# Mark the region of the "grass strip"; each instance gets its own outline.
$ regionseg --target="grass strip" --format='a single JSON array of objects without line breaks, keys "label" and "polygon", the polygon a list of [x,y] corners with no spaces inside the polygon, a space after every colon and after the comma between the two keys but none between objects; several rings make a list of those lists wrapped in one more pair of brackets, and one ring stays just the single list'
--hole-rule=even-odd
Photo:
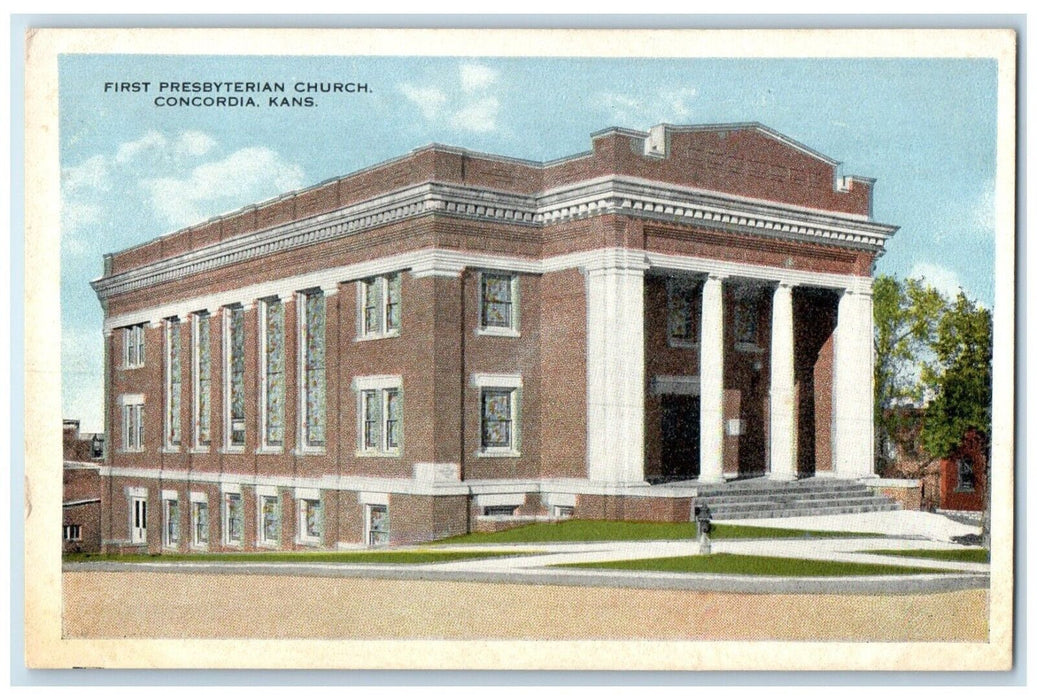
[{"label": "grass strip", "polygon": [[[626,541],[647,540],[691,540],[696,538],[696,524],[687,522],[678,523],[592,520],[566,520],[550,523],[537,523],[496,532],[474,533],[439,540],[434,544],[487,544],[553,542]],[[883,534],[792,529],[728,524],[716,524],[712,534],[712,539],[818,539],[856,537],[885,538]]]},{"label": "grass strip", "polygon": [[950,549],[946,550],[920,549],[909,549],[905,550],[895,549],[864,550],[860,553],[930,559],[944,561],[974,563],[990,563],[989,550],[970,547],[969,549]]},{"label": "grass strip", "polygon": [[940,573],[947,574],[946,570],[890,565],[747,555],[719,553],[707,555],[672,557],[556,565],[556,567],[602,569],[634,571],[651,571],[783,577],[830,577],[900,575]]},{"label": "grass strip", "polygon": [[154,555],[146,554],[69,554],[64,556],[65,562],[78,562],[97,561],[135,563],[198,562],[298,563],[361,563],[384,564],[423,564],[530,554],[534,552],[514,552],[413,550],[397,551],[323,552],[285,552],[169,554]]}]

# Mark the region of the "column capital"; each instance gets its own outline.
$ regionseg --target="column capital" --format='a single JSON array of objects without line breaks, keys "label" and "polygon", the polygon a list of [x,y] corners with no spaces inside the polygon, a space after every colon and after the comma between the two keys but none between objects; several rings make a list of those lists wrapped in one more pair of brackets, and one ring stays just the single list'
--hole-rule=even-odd
[{"label": "column capital", "polygon": [[791,289],[797,286],[799,286],[799,282],[786,279],[779,279],[775,280],[775,284],[776,288],[787,288]]},{"label": "column capital", "polygon": [[589,273],[614,271],[635,272],[643,273],[649,269],[650,265],[646,257],[644,250],[620,248],[609,248],[595,251],[591,257],[582,267]]},{"label": "column capital", "polygon": [[706,281],[711,281],[722,282],[730,277],[730,275],[726,273],[716,272],[709,272],[706,277]]}]

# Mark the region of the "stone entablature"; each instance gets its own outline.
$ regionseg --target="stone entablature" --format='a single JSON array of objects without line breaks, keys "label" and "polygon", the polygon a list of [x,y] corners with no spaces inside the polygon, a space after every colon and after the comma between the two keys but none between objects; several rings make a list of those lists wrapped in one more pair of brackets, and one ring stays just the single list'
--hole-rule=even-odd
[{"label": "stone entablature", "polygon": [[[432,214],[539,228],[548,239],[552,225],[603,214],[614,214],[714,228],[787,240],[805,241],[879,253],[896,228],[869,221],[871,181],[863,178],[835,180],[834,162],[758,125],[728,125],[730,133],[748,132],[753,142],[778,143],[789,152],[809,158],[832,172],[826,182],[811,185],[827,196],[790,202],[774,191],[747,192],[727,181],[689,175],[686,182],[672,182],[672,172],[654,172],[653,165],[681,163],[694,170],[696,149],[677,148],[683,135],[713,133],[726,127],[686,129],[666,126],[667,153],[636,155],[644,168],[622,168],[626,154],[606,159],[599,142],[608,137],[647,140],[648,134],[620,130],[598,133],[594,153],[540,166],[545,171],[586,159],[596,165],[567,173],[533,191],[513,191],[514,178],[459,178],[446,167],[419,168],[417,161],[429,154],[497,164],[497,171],[531,167],[518,161],[434,146],[335,182],[346,183],[376,170],[408,171],[414,168],[422,181],[399,186],[400,179],[385,175],[380,185],[356,190],[367,195],[344,203],[340,196],[313,199],[324,204],[309,212],[293,205],[289,214],[273,217],[259,214],[291,197],[299,198],[310,189],[215,219],[220,222],[236,221],[251,211],[252,222],[233,226],[233,233],[214,236],[193,236],[194,228],[106,257],[105,276],[93,283],[102,298],[230,265],[256,257],[352,235],[387,224]],[[868,189],[865,203],[859,207],[833,207],[826,194],[845,194],[857,184]],[[746,159],[734,145],[727,159]],[[725,161],[714,166],[720,170],[731,165]]]}]

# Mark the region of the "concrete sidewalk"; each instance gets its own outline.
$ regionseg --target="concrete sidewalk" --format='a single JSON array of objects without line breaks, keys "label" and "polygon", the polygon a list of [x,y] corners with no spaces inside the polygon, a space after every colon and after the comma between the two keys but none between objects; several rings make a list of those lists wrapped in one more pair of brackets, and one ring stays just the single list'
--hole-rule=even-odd
[{"label": "concrete sidewalk", "polygon": [[869,532],[888,535],[883,537],[756,539],[715,539],[712,552],[937,569],[947,573],[840,577],[783,577],[651,571],[563,568],[572,564],[699,555],[699,544],[693,540],[437,545],[436,551],[489,551],[514,554],[514,556],[420,564],[293,563],[232,562],[156,562],[140,563],[92,562],[65,565],[68,571],[148,570],[153,571],[258,574],[279,574],[412,580],[416,579],[584,586],[605,586],[761,593],[834,593],[901,594],[989,587],[989,564],[873,554],[866,550],[897,549],[961,550],[949,538],[979,530],[938,515],[900,511],[894,512],[732,522],[738,524],[812,530]]}]

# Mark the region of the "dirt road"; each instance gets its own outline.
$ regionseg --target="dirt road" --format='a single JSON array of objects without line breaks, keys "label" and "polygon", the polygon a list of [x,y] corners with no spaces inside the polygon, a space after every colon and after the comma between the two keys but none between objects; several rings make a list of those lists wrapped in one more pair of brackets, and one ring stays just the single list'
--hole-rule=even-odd
[{"label": "dirt road", "polygon": [[211,638],[245,637],[277,639],[590,639],[894,641],[986,641],[989,605],[987,589],[913,595],[757,595],[667,590],[289,576],[134,572],[67,572],[63,574],[64,634],[66,638]]}]

